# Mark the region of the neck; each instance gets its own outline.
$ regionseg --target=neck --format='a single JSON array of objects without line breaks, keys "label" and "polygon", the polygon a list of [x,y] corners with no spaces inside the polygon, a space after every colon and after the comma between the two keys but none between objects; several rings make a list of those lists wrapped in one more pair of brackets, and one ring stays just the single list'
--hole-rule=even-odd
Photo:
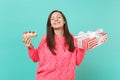
[{"label": "neck", "polygon": [[62,29],[54,29],[54,32],[56,36],[61,37],[63,36],[64,32],[64,30]]}]

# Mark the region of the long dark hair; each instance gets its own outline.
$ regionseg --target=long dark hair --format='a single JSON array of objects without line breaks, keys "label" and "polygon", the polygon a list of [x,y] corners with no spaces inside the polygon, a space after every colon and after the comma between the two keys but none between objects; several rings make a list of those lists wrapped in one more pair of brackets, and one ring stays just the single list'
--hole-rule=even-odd
[{"label": "long dark hair", "polygon": [[55,36],[54,31],[54,30],[51,26],[51,22],[50,21],[51,15],[55,12],[59,12],[62,16],[65,22],[64,27],[64,35],[63,35],[65,38],[65,42],[66,40],[65,45],[67,44],[69,48],[69,51],[72,52],[73,52],[75,48],[74,45],[74,41],[72,36],[69,31],[66,18],[62,12],[57,10],[53,10],[55,11],[52,11],[48,17],[47,24],[47,35],[46,39],[48,48],[49,48],[52,53],[52,54],[56,55],[55,50],[54,52],[55,46],[54,34]]}]

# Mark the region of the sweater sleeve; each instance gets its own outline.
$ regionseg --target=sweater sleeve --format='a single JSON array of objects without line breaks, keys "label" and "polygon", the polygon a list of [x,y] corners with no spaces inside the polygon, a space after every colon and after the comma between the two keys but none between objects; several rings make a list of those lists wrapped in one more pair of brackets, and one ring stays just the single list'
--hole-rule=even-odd
[{"label": "sweater sleeve", "polygon": [[33,62],[38,62],[39,61],[38,50],[33,47],[32,48],[28,48],[28,52],[29,56]]},{"label": "sweater sleeve", "polygon": [[84,58],[85,54],[85,50],[84,49],[76,48],[76,65],[79,66],[82,62]]},{"label": "sweater sleeve", "polygon": [[43,45],[45,42],[45,36],[43,36],[38,47],[38,48],[35,49],[34,47],[30,48],[28,48],[28,52],[29,56],[32,60],[34,62],[38,62],[40,57],[39,56],[39,52],[43,46]]},{"label": "sweater sleeve", "polygon": [[77,39],[73,36],[74,40],[75,51],[76,55],[76,65],[79,66],[83,60],[85,55],[86,50],[79,48],[77,43]]}]

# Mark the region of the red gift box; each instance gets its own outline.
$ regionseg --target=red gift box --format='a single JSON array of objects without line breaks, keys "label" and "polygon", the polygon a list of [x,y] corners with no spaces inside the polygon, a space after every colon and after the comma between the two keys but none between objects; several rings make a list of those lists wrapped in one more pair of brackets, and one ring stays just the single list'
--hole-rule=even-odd
[{"label": "red gift box", "polygon": [[98,43],[97,38],[93,37],[95,38],[87,38],[83,40],[82,41],[82,48],[88,50],[92,49],[94,46],[98,45]]},{"label": "red gift box", "polygon": [[87,33],[81,32],[80,31],[80,35],[79,33],[77,37],[76,35],[76,37],[78,41],[78,47],[86,50],[90,50],[106,42],[107,40],[107,34],[102,31],[104,30],[100,29],[96,31],[88,31]]}]

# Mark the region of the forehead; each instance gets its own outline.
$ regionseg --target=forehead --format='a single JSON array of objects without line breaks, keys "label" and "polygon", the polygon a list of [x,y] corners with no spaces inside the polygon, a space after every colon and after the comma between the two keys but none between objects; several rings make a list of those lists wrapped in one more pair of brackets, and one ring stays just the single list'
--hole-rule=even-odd
[{"label": "forehead", "polygon": [[58,12],[53,12],[55,13],[52,13],[51,17],[58,16],[62,16],[62,14]]}]

